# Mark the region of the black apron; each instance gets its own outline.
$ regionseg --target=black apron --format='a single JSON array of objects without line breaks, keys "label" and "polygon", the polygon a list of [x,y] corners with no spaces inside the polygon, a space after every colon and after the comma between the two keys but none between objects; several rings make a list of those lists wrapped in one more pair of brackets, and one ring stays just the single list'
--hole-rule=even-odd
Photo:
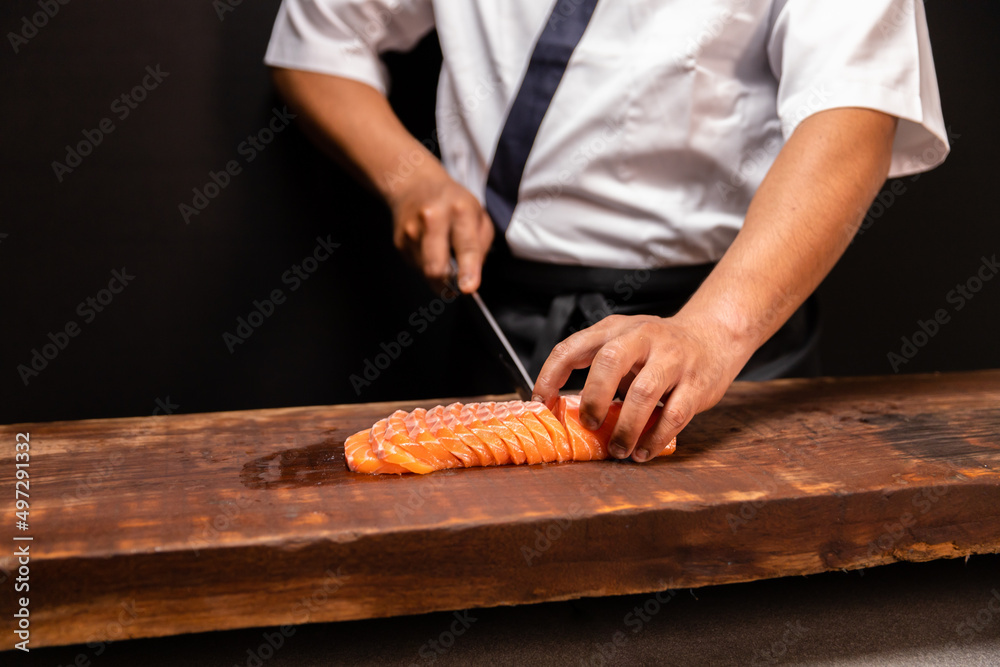
[{"label": "black apron", "polygon": [[[484,265],[481,294],[531,376],[535,378],[553,347],[574,332],[585,328],[612,314],[671,317],[683,306],[715,266],[711,264],[673,268],[628,270],[548,264],[513,258],[501,240]],[[819,353],[820,330],[817,303],[813,295],[790,318],[750,359],[737,379],[744,380],[765,380],[786,377],[812,377],[820,374]],[[586,372],[577,372],[571,379],[566,388],[580,389]]]}]

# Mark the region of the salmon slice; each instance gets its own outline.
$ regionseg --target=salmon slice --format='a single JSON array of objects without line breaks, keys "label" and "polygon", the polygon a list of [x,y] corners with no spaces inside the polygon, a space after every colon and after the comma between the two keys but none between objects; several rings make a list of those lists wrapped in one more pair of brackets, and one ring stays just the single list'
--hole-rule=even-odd
[{"label": "salmon slice", "polygon": [[497,465],[505,465],[511,462],[511,457],[508,449],[503,440],[477,418],[478,404],[466,404],[459,413],[459,420],[488,447]]},{"label": "salmon slice", "polygon": [[547,430],[534,413],[525,408],[525,403],[520,401],[512,401],[505,404],[511,415],[522,423],[532,436],[541,458],[545,462],[554,462],[559,460],[550,435]]},{"label": "salmon slice", "polygon": [[409,435],[412,440],[420,445],[426,450],[440,463],[443,468],[463,467],[463,463],[460,459],[452,454],[432,433],[426,422],[427,409],[418,408],[408,413],[404,421]]},{"label": "salmon slice", "polygon": [[409,472],[405,467],[379,460],[372,451],[370,441],[371,429],[367,429],[350,436],[345,442],[345,459],[350,470],[354,472],[373,474],[399,474]]},{"label": "salmon slice", "polygon": [[463,422],[458,419],[464,405],[457,403],[444,407],[439,406],[434,410],[441,409],[441,415],[444,428],[450,429],[477,457],[481,466],[491,466],[497,463],[493,456],[489,447],[471,431]]},{"label": "salmon slice", "polygon": [[378,457],[384,460],[389,460],[381,454],[383,450],[387,452],[394,448],[398,452],[409,454],[415,459],[431,465],[435,469],[440,469],[446,467],[446,462],[438,459],[421,444],[416,442],[410,437],[408,428],[405,421],[409,413],[397,409],[387,420],[384,438],[381,444],[381,450],[376,443],[373,449]]},{"label": "salmon slice", "polygon": [[[508,401],[500,403],[466,404],[454,403],[446,407],[438,406],[429,411],[419,408],[408,413],[400,410],[374,424],[371,429],[353,435],[345,441],[345,463],[351,471],[362,473],[394,473],[411,472],[423,474],[446,468],[565,461],[589,461],[609,458],[608,445],[622,409],[621,401],[613,402],[601,427],[592,431],[583,427],[579,417],[580,396],[560,396],[553,412],[539,402]],[[662,408],[656,409],[642,431],[647,432],[659,417]],[[658,456],[672,454],[676,448],[675,438]]]},{"label": "salmon slice", "polygon": [[587,461],[592,460],[593,449],[591,439],[592,434],[583,427],[579,419],[579,404],[568,404],[565,397],[560,396],[553,411],[557,420],[564,425],[572,451],[572,461]]},{"label": "salmon slice", "polygon": [[498,403],[492,402],[488,404],[496,418],[515,434],[520,449],[525,453],[526,463],[530,465],[544,462],[544,458],[542,457],[532,434],[523,423],[512,414],[507,404],[502,402]]},{"label": "salmon slice", "polygon": [[548,432],[557,456],[556,460],[561,462],[573,460],[573,453],[565,427],[543,403],[533,401],[524,403],[525,409],[535,415]]},{"label": "salmon slice", "polygon": [[511,460],[518,465],[523,464],[527,461],[527,457],[516,435],[496,417],[491,408],[491,403],[480,404],[476,413],[478,419],[502,440],[506,447],[510,455]]},{"label": "salmon slice", "polygon": [[399,465],[409,471],[421,474],[425,474],[439,469],[429,463],[417,459],[410,453],[401,450],[392,443],[386,441],[389,419],[385,419],[377,421],[370,430],[369,441],[372,452],[381,461],[387,464]]},{"label": "salmon slice", "polygon": [[447,426],[443,423],[442,418],[444,407],[439,406],[425,413],[425,419],[427,427],[433,436],[454,456],[459,459],[464,467],[471,467],[483,465],[476,453],[471,449]]},{"label": "salmon slice", "polygon": [[[579,419],[580,395],[560,396],[554,413],[558,420],[565,425],[574,453],[574,460],[595,460],[609,458],[607,447],[619,417],[622,405],[622,401],[616,401],[611,404],[604,422],[599,429],[592,431],[583,427]],[[644,427],[642,433],[646,432],[654,425],[663,408],[657,407]],[[676,450],[676,438],[674,438],[659,456],[671,454]]]}]

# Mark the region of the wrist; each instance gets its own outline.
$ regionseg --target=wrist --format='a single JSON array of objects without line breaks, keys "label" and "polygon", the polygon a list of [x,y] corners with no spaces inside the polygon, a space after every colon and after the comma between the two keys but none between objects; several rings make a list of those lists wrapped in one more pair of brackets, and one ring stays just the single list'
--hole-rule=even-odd
[{"label": "wrist", "polygon": [[738,361],[741,367],[770,335],[769,333],[761,340],[761,327],[754,324],[753,319],[736,305],[728,302],[720,302],[710,306],[701,304],[692,300],[673,316],[673,320],[690,331],[696,332],[708,341],[714,348]]},{"label": "wrist", "polygon": [[402,153],[390,169],[385,170],[378,184],[379,192],[390,207],[394,209],[401,203],[412,198],[413,193],[425,189],[428,183],[441,182],[451,178],[438,159],[421,145],[411,151]]}]

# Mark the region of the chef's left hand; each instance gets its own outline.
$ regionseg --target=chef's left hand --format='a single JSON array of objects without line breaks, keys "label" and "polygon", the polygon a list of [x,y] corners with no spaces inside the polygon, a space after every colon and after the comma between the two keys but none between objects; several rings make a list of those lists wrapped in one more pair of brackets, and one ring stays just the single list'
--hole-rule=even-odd
[{"label": "chef's left hand", "polygon": [[[656,457],[694,416],[718,403],[753,352],[747,344],[741,344],[719,324],[705,318],[688,317],[679,314],[671,318],[614,315],[572,335],[555,347],[542,368],[534,388],[535,399],[551,405],[573,370],[591,366],[581,397],[580,416],[583,426],[593,429],[600,427],[617,392],[627,392],[609,447],[612,456],[643,462]],[[642,431],[660,400],[665,406],[657,422],[643,435]]]}]

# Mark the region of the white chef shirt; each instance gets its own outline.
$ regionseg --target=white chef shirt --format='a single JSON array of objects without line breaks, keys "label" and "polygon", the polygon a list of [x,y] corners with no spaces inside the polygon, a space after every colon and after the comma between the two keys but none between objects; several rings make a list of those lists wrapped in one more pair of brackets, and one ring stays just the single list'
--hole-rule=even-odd
[{"label": "white chef shirt", "polygon": [[[918,0],[601,0],[573,56],[541,126],[526,165],[515,210],[506,237],[515,256],[545,262],[623,268],[690,265],[718,261],[739,231],[752,197],[783,144],[802,120],[816,112],[839,107],[866,107],[900,117],[889,175],[893,177],[924,171],[942,162],[949,151],[923,5]],[[443,163],[452,176],[483,201],[487,176],[507,112],[517,92],[534,45],[556,0],[283,0],[265,58],[268,65],[325,73],[362,81],[385,93],[389,81],[378,53],[408,49],[435,26],[444,56],[437,98],[438,137]]]}]

